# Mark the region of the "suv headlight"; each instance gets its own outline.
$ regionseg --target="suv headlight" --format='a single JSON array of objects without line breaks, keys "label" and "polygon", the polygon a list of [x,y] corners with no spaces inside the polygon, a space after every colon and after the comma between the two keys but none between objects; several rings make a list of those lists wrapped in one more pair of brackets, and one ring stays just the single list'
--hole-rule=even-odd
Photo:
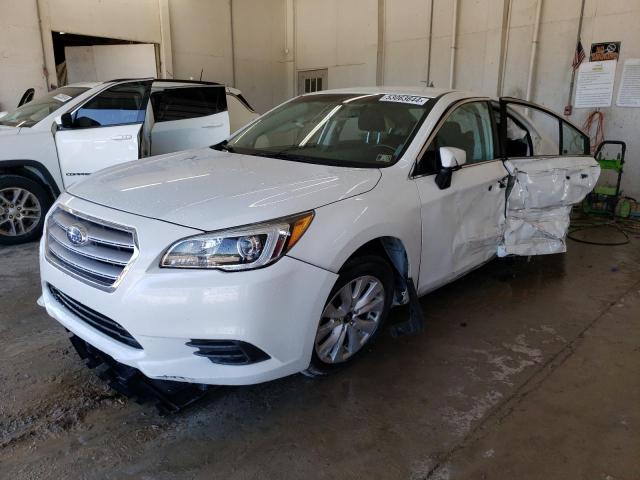
[{"label": "suv headlight", "polygon": [[173,244],[163,256],[160,263],[160,267],[173,268],[217,269],[228,271],[248,270],[258,268],[269,264],[277,260],[287,253],[297,242],[308,228],[314,216],[314,212],[307,212],[302,214],[257,224],[221,231],[211,232],[183,239]]}]

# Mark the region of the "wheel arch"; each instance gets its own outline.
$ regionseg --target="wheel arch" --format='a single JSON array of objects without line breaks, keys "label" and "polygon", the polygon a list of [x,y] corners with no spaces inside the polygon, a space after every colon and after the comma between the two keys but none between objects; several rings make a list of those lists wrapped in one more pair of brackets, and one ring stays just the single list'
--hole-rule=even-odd
[{"label": "wheel arch", "polygon": [[394,271],[394,296],[396,304],[403,304],[408,302],[407,280],[410,272],[410,265],[409,256],[403,241],[399,238],[394,236],[380,236],[371,239],[363,243],[348,256],[341,268],[351,260],[359,256],[368,255],[377,255],[385,259],[392,267]]},{"label": "wheel arch", "polygon": [[40,183],[50,195],[53,202],[61,193],[55,180],[51,174],[42,163],[34,160],[21,159],[19,160],[4,160],[0,161],[0,175],[17,175],[25,177]]}]

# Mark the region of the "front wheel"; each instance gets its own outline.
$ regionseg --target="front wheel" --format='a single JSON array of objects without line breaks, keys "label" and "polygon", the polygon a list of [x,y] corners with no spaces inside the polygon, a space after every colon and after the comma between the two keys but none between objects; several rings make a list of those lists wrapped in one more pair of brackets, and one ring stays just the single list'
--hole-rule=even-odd
[{"label": "front wheel", "polygon": [[320,319],[314,343],[312,358],[308,369],[303,372],[307,376],[325,375],[341,368],[352,361],[363,352],[366,345],[370,344],[379,332],[389,312],[393,297],[393,271],[386,261],[376,256],[365,256],[352,259],[343,268],[337,281],[330,294]]},{"label": "front wheel", "polygon": [[35,181],[18,175],[5,175],[0,177],[0,244],[9,245],[28,242],[39,238],[42,232],[45,214],[51,203],[50,197],[41,185]]}]

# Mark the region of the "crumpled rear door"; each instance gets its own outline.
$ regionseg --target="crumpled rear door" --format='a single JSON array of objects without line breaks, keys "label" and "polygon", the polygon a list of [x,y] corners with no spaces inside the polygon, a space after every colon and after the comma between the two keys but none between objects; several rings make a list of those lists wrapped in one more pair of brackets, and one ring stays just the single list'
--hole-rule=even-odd
[{"label": "crumpled rear door", "polygon": [[[529,147],[526,156],[509,156],[509,148],[504,148],[504,165],[509,174],[502,240],[498,248],[498,256],[517,255],[539,255],[566,252],[566,237],[569,226],[571,207],[581,202],[594,187],[600,174],[600,166],[589,152],[588,137],[556,114],[542,107],[520,100],[502,98],[500,102],[500,128],[502,146],[508,145],[506,128],[507,104],[515,104],[524,107],[524,112],[530,115],[533,109],[537,114],[548,115],[552,120],[552,129],[547,125],[535,131],[536,125],[528,122],[526,115],[520,117],[522,128],[531,132],[528,138]],[[536,146],[531,139],[536,135],[546,136],[545,153],[535,152]],[[550,154],[549,148],[556,148],[556,155]],[[524,154],[521,149],[516,155]],[[548,147],[555,142],[556,147]],[[510,114],[517,115],[514,109]],[[557,130],[554,124],[557,120]]]},{"label": "crumpled rear door", "polygon": [[514,159],[505,161],[505,166],[510,175],[503,238],[498,250],[498,256],[515,255],[538,255],[566,252],[566,236],[570,221],[570,212],[573,205],[581,202],[594,187],[600,174],[600,167],[593,157],[533,158]]}]

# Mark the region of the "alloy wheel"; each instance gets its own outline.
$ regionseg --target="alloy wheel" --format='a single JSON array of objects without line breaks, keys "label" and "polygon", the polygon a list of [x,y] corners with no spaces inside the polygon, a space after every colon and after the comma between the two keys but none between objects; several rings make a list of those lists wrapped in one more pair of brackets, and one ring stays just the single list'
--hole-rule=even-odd
[{"label": "alloy wheel", "polygon": [[344,362],[361,349],[369,340],[377,329],[381,321],[385,306],[385,291],[382,282],[375,277],[367,275],[355,278],[337,291],[327,304],[323,312],[315,339],[315,351],[319,359],[325,363],[334,364]]},{"label": "alloy wheel", "polygon": [[19,236],[27,234],[37,227],[42,214],[40,202],[36,196],[28,190],[17,187],[12,187],[0,190],[0,235],[9,236]]}]

